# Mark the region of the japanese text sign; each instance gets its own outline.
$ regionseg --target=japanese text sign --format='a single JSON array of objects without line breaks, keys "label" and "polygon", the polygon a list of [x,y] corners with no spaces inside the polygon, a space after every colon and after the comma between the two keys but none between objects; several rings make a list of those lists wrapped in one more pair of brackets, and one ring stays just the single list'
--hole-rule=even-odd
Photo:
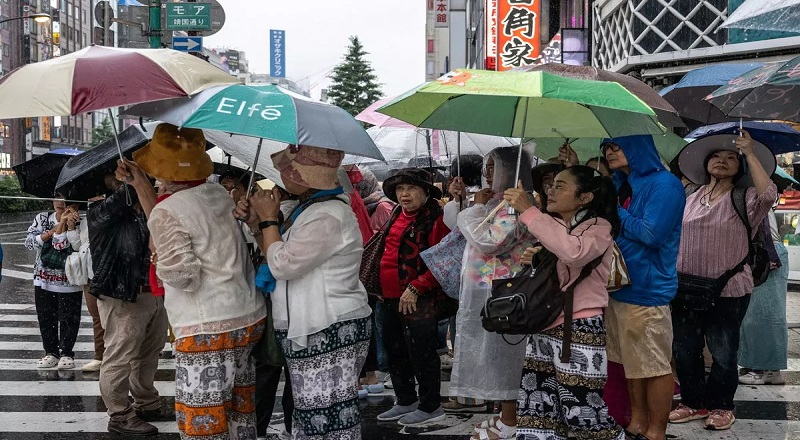
[{"label": "japanese text sign", "polygon": [[194,31],[207,30],[211,30],[211,3],[166,3],[166,24],[167,30],[190,30]]},{"label": "japanese text sign", "polygon": [[449,27],[449,0],[435,0],[435,27],[440,28],[445,28]]},{"label": "japanese text sign", "polygon": [[285,69],[285,30],[270,30],[270,77],[283,78],[286,76]]},{"label": "japanese text sign", "polygon": [[496,49],[497,53],[496,64],[496,70],[509,70],[513,68],[531,65],[539,55],[540,49],[540,0],[497,0],[497,15],[494,24],[494,31],[496,35]]}]

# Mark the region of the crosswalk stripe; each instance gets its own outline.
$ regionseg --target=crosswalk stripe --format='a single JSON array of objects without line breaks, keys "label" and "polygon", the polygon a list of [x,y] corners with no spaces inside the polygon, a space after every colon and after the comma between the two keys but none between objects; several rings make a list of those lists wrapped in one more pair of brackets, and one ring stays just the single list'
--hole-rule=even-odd
[{"label": "crosswalk stripe", "polygon": [[[36,322],[39,320],[35,314],[8,314],[6,315],[0,315],[0,322]],[[81,316],[81,323],[92,323],[92,319],[91,316]]]},{"label": "crosswalk stripe", "polygon": [[[33,280],[33,274],[31,273],[8,269],[2,269],[2,274],[4,277],[8,277],[20,279],[25,280]],[[3,246],[5,246],[13,243],[2,243]]]},{"label": "crosswalk stripe", "polygon": [[[24,432],[28,433],[39,432],[107,432],[108,416],[105,412],[1,412],[0,417],[0,432]],[[158,427],[160,433],[178,433],[177,423],[171,422],[153,422],[152,424]]]},{"label": "crosswalk stripe", "polygon": [[[0,326],[0,335],[6,335],[29,336],[39,336],[40,332],[39,328],[35,327],[6,327]],[[93,329],[89,328],[80,328],[78,334],[80,336],[93,336]]]},{"label": "crosswalk stripe", "polygon": [[[46,369],[44,370],[36,368],[36,361],[31,359],[0,359],[0,371],[7,370],[13,370],[18,371],[22,370],[41,371],[51,371]],[[175,370],[175,363],[174,359],[159,359],[158,369],[163,370]],[[89,359],[76,359],[75,361],[76,369],[78,370],[90,361]]]},{"label": "crosswalk stripe", "polygon": [[4,304],[0,304],[0,310],[30,310],[35,311],[35,305],[33,304],[10,304],[6,303]]},{"label": "crosswalk stripe", "polygon": [[[10,342],[0,341],[0,350],[35,350],[40,351],[42,350],[40,342]],[[84,351],[94,351],[94,342],[76,342],[74,346],[73,350],[77,352]],[[165,343],[164,350],[171,350],[171,347],[169,343]]]}]

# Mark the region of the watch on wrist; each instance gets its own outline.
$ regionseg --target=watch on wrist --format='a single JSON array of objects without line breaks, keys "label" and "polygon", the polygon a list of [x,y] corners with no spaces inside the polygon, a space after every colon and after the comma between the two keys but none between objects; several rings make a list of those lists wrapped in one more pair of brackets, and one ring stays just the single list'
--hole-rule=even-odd
[{"label": "watch on wrist", "polygon": [[272,226],[280,226],[280,224],[278,221],[270,220],[265,220],[267,221],[263,221],[258,224],[258,229],[261,230],[265,229]]}]

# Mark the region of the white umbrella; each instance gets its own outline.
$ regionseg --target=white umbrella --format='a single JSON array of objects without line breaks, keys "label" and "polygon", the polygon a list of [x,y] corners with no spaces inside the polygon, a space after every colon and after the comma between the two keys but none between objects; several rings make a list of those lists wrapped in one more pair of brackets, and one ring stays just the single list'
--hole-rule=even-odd
[{"label": "white umbrella", "polygon": [[[390,127],[375,127],[368,128],[368,133],[386,159],[385,163],[405,164],[414,158],[428,155],[428,141],[427,136],[430,130]],[[519,145],[519,139],[461,132],[461,154],[479,154],[484,156],[494,149],[499,147]],[[458,133],[453,131],[435,130],[431,139],[431,154],[435,166],[441,163],[450,163],[452,158],[457,157],[458,141]],[[343,163],[348,164],[367,163],[366,158],[347,155]]]},{"label": "white umbrella", "polygon": [[796,32],[800,32],[800,0],[747,0],[732,13],[720,28],[733,28],[766,30]]}]

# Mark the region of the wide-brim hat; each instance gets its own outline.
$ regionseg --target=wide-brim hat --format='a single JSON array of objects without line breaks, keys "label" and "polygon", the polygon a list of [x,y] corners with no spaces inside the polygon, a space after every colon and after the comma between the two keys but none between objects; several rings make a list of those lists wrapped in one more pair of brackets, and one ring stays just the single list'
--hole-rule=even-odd
[{"label": "wide-brim hat", "polygon": [[[729,151],[738,152],[735,142],[739,136],[734,134],[715,134],[700,138],[686,145],[678,156],[678,166],[682,174],[692,182],[696,184],[705,185],[709,183],[710,177],[706,167],[705,159],[717,151]],[[753,140],[753,152],[769,176],[774,172],[777,164],[775,156],[763,143]],[[736,186],[743,187],[750,187],[754,185],[750,173],[746,173],[736,182]]]},{"label": "wide-brim hat", "polygon": [[289,181],[305,187],[320,190],[330,190],[339,186],[337,176],[338,170],[345,155],[341,151],[318,147],[290,145],[284,150],[274,154],[271,157],[274,167],[280,172],[281,178],[284,182]]},{"label": "wide-brim hat", "polygon": [[429,196],[435,199],[442,198],[442,191],[431,182],[432,178],[430,173],[426,170],[415,168],[407,168],[400,170],[390,177],[385,180],[383,184],[383,190],[386,197],[395,202],[398,202],[396,191],[396,187],[401,184],[409,184],[421,187],[426,190]]},{"label": "wide-brim hat", "polygon": [[133,153],[133,158],[137,165],[146,173],[160,180],[180,182],[203,180],[209,177],[214,171],[214,166],[211,159],[205,151],[206,143],[202,130],[189,128],[182,128],[166,123],[161,123],[155,129],[152,140],[142,148]]},{"label": "wide-brim hat", "polygon": [[551,173],[558,173],[566,169],[566,165],[559,163],[551,163],[547,162],[533,167],[531,171],[532,182],[534,191],[540,194],[544,193],[543,184],[544,176]]}]

